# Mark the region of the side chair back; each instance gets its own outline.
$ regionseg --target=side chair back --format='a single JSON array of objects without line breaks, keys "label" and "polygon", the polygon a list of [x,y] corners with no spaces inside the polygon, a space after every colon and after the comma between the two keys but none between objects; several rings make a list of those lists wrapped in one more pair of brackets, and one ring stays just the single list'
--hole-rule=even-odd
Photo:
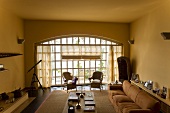
[{"label": "side chair back", "polygon": [[72,76],[70,72],[63,72],[63,80],[66,87],[67,85],[67,93],[68,91],[68,90],[76,88],[76,92],[77,90],[77,89],[76,85],[77,87],[76,83],[78,79],[77,77]]},{"label": "side chair back", "polygon": [[92,87],[93,88],[99,88],[101,92],[102,83],[103,77],[103,73],[99,71],[95,71],[91,77],[89,78],[90,84],[90,91]]}]

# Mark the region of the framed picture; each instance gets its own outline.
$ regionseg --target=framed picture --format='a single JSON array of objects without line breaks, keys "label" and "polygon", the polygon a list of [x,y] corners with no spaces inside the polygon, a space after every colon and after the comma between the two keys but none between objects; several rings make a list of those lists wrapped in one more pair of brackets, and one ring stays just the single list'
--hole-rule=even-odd
[{"label": "framed picture", "polygon": [[167,95],[167,88],[165,87],[163,87],[161,97],[165,99]]},{"label": "framed picture", "polygon": [[139,80],[139,75],[137,74],[132,74],[131,80]]},{"label": "framed picture", "polygon": [[167,92],[167,88],[165,87],[163,87],[162,94],[165,94],[166,96]]}]

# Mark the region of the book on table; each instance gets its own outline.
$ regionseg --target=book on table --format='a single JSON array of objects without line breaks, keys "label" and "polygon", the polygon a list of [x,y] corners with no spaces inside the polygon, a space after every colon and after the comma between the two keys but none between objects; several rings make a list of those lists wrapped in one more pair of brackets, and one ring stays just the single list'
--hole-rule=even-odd
[{"label": "book on table", "polygon": [[84,101],[94,101],[94,98],[92,97],[86,97],[85,96]]},{"label": "book on table", "polygon": [[78,101],[78,97],[76,96],[69,96],[68,101]]},{"label": "book on table", "polygon": [[93,106],[85,106],[84,108],[84,112],[94,112],[95,111],[95,107]]},{"label": "book on table", "polygon": [[95,102],[93,101],[85,101],[85,106],[95,106]]}]

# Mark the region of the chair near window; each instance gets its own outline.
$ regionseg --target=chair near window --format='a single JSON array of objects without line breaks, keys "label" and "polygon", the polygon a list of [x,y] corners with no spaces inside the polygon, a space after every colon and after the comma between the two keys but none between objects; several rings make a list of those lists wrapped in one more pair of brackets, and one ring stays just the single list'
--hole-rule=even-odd
[{"label": "chair near window", "polygon": [[77,88],[76,86],[78,85],[76,85],[78,78],[73,76],[72,76],[70,72],[63,72],[63,76],[64,84],[66,85],[67,89],[67,93],[68,91],[68,90],[73,89],[75,89],[75,87],[77,92]]},{"label": "chair near window", "polygon": [[90,91],[92,87],[93,88],[99,88],[101,92],[102,85],[103,75],[103,73],[99,71],[95,71],[91,77],[89,78],[90,84]]}]

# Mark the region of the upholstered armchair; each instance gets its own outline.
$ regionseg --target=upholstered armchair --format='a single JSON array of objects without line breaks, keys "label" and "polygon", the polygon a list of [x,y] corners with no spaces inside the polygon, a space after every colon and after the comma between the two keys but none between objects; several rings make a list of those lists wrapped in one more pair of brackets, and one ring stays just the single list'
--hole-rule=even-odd
[{"label": "upholstered armchair", "polygon": [[75,87],[77,92],[76,82],[77,83],[78,78],[73,76],[72,76],[70,72],[63,72],[63,79],[65,86],[66,84],[67,90],[68,93],[68,90],[73,89],[75,89]]},{"label": "upholstered armchair", "polygon": [[97,72],[94,72],[92,76],[89,78],[90,84],[90,91],[91,89],[92,88],[99,88],[101,92],[102,85],[103,75],[103,73],[99,71],[95,71]]}]

